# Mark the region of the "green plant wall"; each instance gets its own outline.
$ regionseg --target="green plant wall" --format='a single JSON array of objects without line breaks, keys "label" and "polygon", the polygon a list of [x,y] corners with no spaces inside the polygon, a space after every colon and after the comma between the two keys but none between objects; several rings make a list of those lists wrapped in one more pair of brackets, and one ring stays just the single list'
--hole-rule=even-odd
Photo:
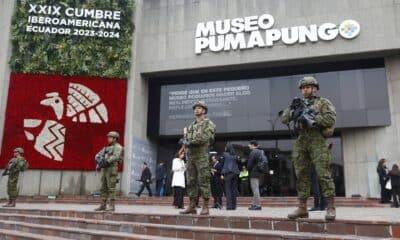
[{"label": "green plant wall", "polygon": [[[12,55],[10,61],[11,70],[18,73],[28,73],[51,74],[72,76],[76,75],[89,76],[95,76],[111,78],[128,78],[131,61],[131,53],[132,37],[134,29],[133,18],[134,4],[134,0],[17,0],[15,10],[12,21]],[[47,34],[27,32],[26,27],[28,20],[29,12],[29,4],[57,5],[65,7],[97,9],[110,10],[120,10],[121,14],[119,38],[107,38],[63,35]]]}]

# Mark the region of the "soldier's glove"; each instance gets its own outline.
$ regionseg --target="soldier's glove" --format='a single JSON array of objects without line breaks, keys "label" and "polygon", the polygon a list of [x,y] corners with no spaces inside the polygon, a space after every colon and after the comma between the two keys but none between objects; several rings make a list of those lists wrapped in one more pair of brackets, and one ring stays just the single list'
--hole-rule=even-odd
[{"label": "soldier's glove", "polygon": [[294,109],[298,108],[302,101],[300,98],[297,97],[293,99],[291,103],[289,108],[292,110],[296,110]]}]

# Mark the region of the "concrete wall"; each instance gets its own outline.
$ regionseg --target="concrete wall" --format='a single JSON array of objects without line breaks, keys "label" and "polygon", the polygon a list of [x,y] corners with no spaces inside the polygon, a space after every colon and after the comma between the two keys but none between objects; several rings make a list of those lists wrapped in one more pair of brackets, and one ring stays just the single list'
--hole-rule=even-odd
[{"label": "concrete wall", "polygon": [[[139,62],[141,73],[170,72],[168,71],[195,69],[199,71],[206,71],[210,68],[218,67],[239,69],[248,68],[254,65],[269,67],[275,64],[286,65],[289,60],[298,61],[305,63],[313,58],[318,60],[333,59],[338,56],[342,59],[347,55],[352,54],[352,57],[374,51],[400,49],[400,0],[322,0],[318,1],[312,0],[295,1],[291,0],[193,0],[189,1],[179,0],[146,0],[143,6],[143,30],[138,40],[141,47],[136,51],[140,55]],[[271,48],[257,48],[249,50],[222,52],[217,53],[207,52],[197,56],[194,51],[195,34],[197,23],[222,19],[259,15],[268,13],[275,17],[274,28],[290,27],[294,26],[315,24],[319,25],[328,22],[338,24],[347,19],[357,20],[361,26],[361,34],[355,39],[349,41],[339,37],[333,41],[299,44],[288,46],[279,43]]]},{"label": "concrete wall", "polygon": [[343,148],[346,191],[346,195],[359,194],[370,197],[380,197],[380,190],[378,176],[376,171],[377,161],[381,158],[386,158],[388,161],[388,166],[390,169],[393,163],[400,164],[400,107],[400,55],[396,56],[388,57],[385,60],[391,116],[391,126],[367,129],[348,130],[342,133]]}]

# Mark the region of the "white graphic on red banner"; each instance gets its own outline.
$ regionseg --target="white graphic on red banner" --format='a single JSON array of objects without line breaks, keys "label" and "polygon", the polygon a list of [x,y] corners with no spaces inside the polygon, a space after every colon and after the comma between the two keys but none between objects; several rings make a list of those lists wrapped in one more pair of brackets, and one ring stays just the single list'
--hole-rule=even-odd
[{"label": "white graphic on red banner", "polygon": [[[42,105],[47,106],[53,110],[55,115],[58,120],[63,120],[64,115],[72,121],[75,122],[100,124],[108,122],[108,112],[105,105],[97,94],[87,87],[81,84],[73,83],[69,83],[67,101],[65,101],[60,97],[58,92],[51,92],[46,94],[46,98],[39,102]],[[34,149],[47,158],[57,161],[62,161],[63,159],[65,136],[67,130],[62,123],[52,120],[30,119],[24,119],[24,132],[27,140],[34,141]],[[42,127],[40,132],[36,137],[28,129],[37,128]],[[65,108],[65,102],[68,102],[67,106]]]}]

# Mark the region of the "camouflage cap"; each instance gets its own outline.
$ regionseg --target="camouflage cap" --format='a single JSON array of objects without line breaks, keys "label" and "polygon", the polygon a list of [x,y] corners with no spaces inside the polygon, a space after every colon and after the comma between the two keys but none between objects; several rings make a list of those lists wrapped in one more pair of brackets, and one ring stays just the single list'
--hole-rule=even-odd
[{"label": "camouflage cap", "polygon": [[24,149],[20,147],[18,147],[14,149],[14,153],[17,153],[24,154]]},{"label": "camouflage cap", "polygon": [[306,76],[301,79],[300,80],[298,84],[299,89],[300,89],[304,86],[315,86],[319,91],[319,84],[317,80],[312,76]]},{"label": "camouflage cap", "polygon": [[110,131],[107,135],[107,137],[112,137],[118,139],[119,139],[120,136],[118,132],[114,131]]},{"label": "camouflage cap", "polygon": [[203,101],[196,101],[193,105],[193,110],[197,107],[199,106],[205,109],[205,114],[207,114],[208,110],[208,108],[205,102]]}]

